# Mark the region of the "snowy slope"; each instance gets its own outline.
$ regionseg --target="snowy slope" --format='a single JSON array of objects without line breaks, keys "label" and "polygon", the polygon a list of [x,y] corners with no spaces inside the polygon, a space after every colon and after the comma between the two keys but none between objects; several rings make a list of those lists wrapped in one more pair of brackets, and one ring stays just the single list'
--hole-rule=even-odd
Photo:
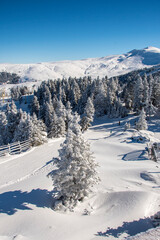
[{"label": "snowy slope", "polygon": [[62,78],[68,78],[69,76],[73,77],[77,77],[90,76],[94,78],[98,76],[103,77],[107,75],[109,77],[118,75],[122,74],[138,69],[146,67],[151,67],[149,66],[160,64],[160,49],[153,47],[148,47],[141,50],[133,50],[128,53],[120,55],[116,55],[105,57],[99,58],[95,58],[80,60],[72,61],[50,62],[46,62],[34,64],[0,64],[0,71],[5,71],[13,73],[16,73],[24,79],[30,80],[34,79],[39,80],[44,80]]},{"label": "snowy slope", "polygon": [[[108,120],[104,118],[96,121],[94,125],[85,134],[85,138],[89,140],[93,152],[97,162],[99,163],[99,174],[101,179],[101,183],[94,187],[94,193],[82,203],[77,206],[74,212],[55,212],[51,209],[52,203],[52,181],[45,176],[54,168],[53,164],[54,158],[58,156],[58,150],[63,139],[51,140],[47,143],[21,155],[0,158],[0,240],[51,240],[55,239],[62,240],[78,240],[123,239],[128,236],[133,236],[138,233],[153,227],[149,217],[159,211],[160,199],[160,173],[160,164],[149,160],[145,151],[146,143],[140,143],[134,142],[131,138],[133,131],[123,132],[125,122],[128,121],[134,122],[134,117],[122,119],[120,127],[117,120]],[[150,127],[157,129],[156,123]],[[159,132],[155,137],[159,137]]]}]

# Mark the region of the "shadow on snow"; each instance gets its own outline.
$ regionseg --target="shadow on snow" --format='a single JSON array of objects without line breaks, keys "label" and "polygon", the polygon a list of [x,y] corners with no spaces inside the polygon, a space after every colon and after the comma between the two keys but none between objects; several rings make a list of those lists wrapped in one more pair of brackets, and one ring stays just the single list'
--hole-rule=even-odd
[{"label": "shadow on snow", "polygon": [[31,204],[38,206],[36,207],[46,208],[44,207],[50,208],[52,204],[52,196],[53,192],[50,192],[44,189],[34,189],[30,192],[23,192],[19,190],[7,192],[0,194],[0,213],[5,213],[9,215],[13,215],[15,213],[19,210],[32,210],[32,208],[26,205]]},{"label": "shadow on snow", "polygon": [[150,218],[146,218],[144,219],[139,219],[138,221],[128,222],[124,222],[123,225],[117,228],[109,228],[105,231],[107,232],[99,232],[95,235],[97,236],[101,236],[105,237],[114,236],[116,238],[118,238],[121,234],[126,233],[130,236],[133,236],[139,233],[144,232],[151,228],[153,228],[153,226],[152,222]]},{"label": "shadow on snow", "polygon": [[136,150],[138,151],[133,151],[123,155],[119,155],[119,156],[123,156],[122,159],[122,160],[127,161],[141,161],[148,160],[148,157],[146,155],[146,150]]}]

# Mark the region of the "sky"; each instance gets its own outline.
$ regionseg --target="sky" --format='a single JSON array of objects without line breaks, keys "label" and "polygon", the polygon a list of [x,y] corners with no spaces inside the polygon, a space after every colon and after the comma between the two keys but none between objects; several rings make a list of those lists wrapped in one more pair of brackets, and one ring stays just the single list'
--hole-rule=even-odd
[{"label": "sky", "polygon": [[133,49],[140,49],[148,46],[152,46],[160,48],[160,0],[147,1],[141,0],[52,0],[0,0],[0,63],[29,63],[68,60],[73,60],[105,56],[125,53]]}]

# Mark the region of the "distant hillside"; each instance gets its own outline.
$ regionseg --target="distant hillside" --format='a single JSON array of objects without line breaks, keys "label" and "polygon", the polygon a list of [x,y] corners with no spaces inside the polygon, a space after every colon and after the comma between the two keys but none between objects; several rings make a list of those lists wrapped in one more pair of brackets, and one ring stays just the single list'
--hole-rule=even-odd
[{"label": "distant hillside", "polygon": [[28,81],[36,80],[40,81],[44,80],[53,79],[73,77],[79,77],[90,76],[94,78],[98,76],[101,78],[107,75],[109,77],[121,75],[132,71],[144,68],[149,68],[155,65],[160,64],[160,49],[153,47],[149,47],[139,50],[133,50],[125,54],[109,56],[100,58],[95,58],[80,60],[72,61],[50,62],[46,62],[34,64],[0,64],[0,72],[4,72],[15,73],[19,75],[23,80]]}]

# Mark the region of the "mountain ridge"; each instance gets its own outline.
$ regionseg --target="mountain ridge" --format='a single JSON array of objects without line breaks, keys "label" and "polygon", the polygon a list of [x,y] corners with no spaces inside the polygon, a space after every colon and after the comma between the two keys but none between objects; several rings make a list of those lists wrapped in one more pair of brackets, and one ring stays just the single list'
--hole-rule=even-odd
[{"label": "mountain ridge", "polygon": [[4,63],[0,64],[0,72],[4,71],[18,74],[22,79],[27,81],[30,80],[37,80],[41,81],[44,80],[62,78],[91,76],[92,78],[108,76],[109,77],[115,76],[127,73],[131,71],[154,66],[160,64],[160,49],[155,47],[150,46],[139,50],[138,49],[134,49],[125,54],[113,55],[97,58],[90,58],[79,60],[68,60],[53,62],[45,62],[26,64],[18,64]]}]

